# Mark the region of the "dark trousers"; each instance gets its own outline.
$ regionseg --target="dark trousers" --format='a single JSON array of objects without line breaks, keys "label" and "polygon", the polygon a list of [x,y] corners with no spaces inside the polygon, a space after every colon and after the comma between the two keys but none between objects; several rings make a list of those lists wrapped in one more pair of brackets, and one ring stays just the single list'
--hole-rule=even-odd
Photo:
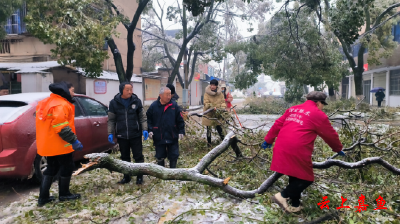
[{"label": "dark trousers", "polygon": [[382,101],[378,101],[378,107],[382,107],[381,106]]},{"label": "dark trousers", "polygon": [[66,154],[54,156],[48,156],[47,159],[47,164],[48,164],[47,168],[43,173],[44,175],[51,176],[55,176],[59,171],[61,177],[69,177],[72,175],[74,168],[73,153],[68,153],[70,154]]},{"label": "dark trousers", "polygon": [[[212,126],[207,126],[207,139],[208,143],[210,143],[211,145],[211,140]],[[222,141],[224,139],[223,130],[222,132],[222,127],[219,125],[218,126],[217,124],[216,129]]]},{"label": "dark trousers", "polygon": [[300,179],[295,177],[289,176],[289,183],[287,187],[281,192],[282,197],[286,198],[290,198],[292,206],[297,207],[301,204],[300,203],[301,193],[309,186],[314,182]]},{"label": "dark trousers", "polygon": [[121,160],[129,162],[131,162],[131,158],[130,151],[132,151],[133,157],[136,163],[143,163],[144,161],[144,157],[142,152],[143,150],[142,144],[142,140],[141,136],[136,138],[126,139],[118,138],[118,142],[121,154]]},{"label": "dark trousers", "polygon": [[170,160],[168,161],[177,160],[179,156],[179,143],[177,142],[170,144],[163,144],[157,145],[155,146],[156,150],[156,154],[155,157],[159,160],[161,160],[167,158]]}]

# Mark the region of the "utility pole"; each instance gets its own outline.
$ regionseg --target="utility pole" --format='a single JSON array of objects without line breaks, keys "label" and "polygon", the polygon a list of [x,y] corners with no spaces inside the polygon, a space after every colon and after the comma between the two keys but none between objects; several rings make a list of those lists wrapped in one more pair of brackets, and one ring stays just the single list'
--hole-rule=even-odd
[{"label": "utility pole", "polygon": [[[226,69],[227,55],[224,59],[223,74],[223,80],[227,81],[226,80]],[[228,29],[227,23],[225,20],[225,44],[226,44],[228,40],[227,41],[227,37]],[[226,10],[228,11],[228,15],[229,17],[229,12],[228,1],[226,1]]]},{"label": "utility pole", "polygon": [[[184,56],[183,60],[184,66],[184,81],[182,101],[184,107],[187,107],[189,103],[188,96],[188,57],[188,53],[187,49],[184,49]],[[187,36],[187,24],[186,11],[186,7],[184,3],[183,5],[183,17],[182,21],[183,25],[183,35],[184,41],[186,40]]]}]

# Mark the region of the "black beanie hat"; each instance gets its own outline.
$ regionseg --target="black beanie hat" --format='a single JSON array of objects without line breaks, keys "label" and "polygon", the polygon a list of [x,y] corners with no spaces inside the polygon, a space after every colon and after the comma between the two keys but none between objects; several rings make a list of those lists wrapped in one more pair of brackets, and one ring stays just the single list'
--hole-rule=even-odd
[{"label": "black beanie hat", "polygon": [[218,86],[218,81],[215,79],[214,79],[210,81],[210,85],[213,85]]},{"label": "black beanie hat", "polygon": [[165,86],[171,90],[171,94],[175,94],[175,88],[172,84],[168,84]]},{"label": "black beanie hat", "polygon": [[125,85],[129,84],[130,85],[133,87],[131,83],[129,82],[124,82],[120,84],[119,89],[121,96],[123,93],[123,91],[125,87]]},{"label": "black beanie hat", "polygon": [[62,81],[62,82],[50,84],[49,86],[49,90],[53,93],[58,95],[64,98],[70,102],[73,103],[75,102],[70,94],[69,89],[69,83]]}]

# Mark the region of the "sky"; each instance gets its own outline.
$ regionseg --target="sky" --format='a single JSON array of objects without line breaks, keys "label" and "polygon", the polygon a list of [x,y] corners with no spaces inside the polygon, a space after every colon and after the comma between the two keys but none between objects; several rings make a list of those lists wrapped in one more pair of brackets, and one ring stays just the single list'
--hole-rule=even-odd
[{"label": "sky", "polygon": [[[252,28],[254,28],[252,32],[250,32],[246,29],[250,28],[250,27],[247,21],[241,21],[241,19],[235,19],[238,24],[239,30],[242,36],[245,37],[249,37],[258,33],[258,25],[257,23],[253,24]],[[182,27],[180,23],[175,23],[174,21],[170,21],[166,19],[164,21],[164,26],[168,29],[182,29]],[[274,10],[270,11],[272,12],[266,14],[266,21],[270,19],[281,7],[284,3],[277,3],[273,0]],[[175,0],[173,4],[171,4],[171,0],[159,0],[161,5],[165,4],[165,12],[167,7],[171,5],[175,6],[176,8],[177,4]],[[154,2],[156,11],[160,14],[161,13],[160,9],[157,4],[155,0]]]},{"label": "sky", "polygon": [[[235,19],[235,20],[238,25],[237,26],[239,29],[239,33],[245,38],[247,38],[257,34],[258,30],[258,23],[253,23],[252,27],[254,31],[250,32],[248,30],[250,27],[248,21],[243,21],[239,18]],[[165,14],[164,16],[163,22],[165,30],[182,29],[181,23],[177,23],[174,21],[170,21],[164,17],[166,17],[166,15]],[[273,5],[274,9],[269,13],[266,13],[265,20],[266,21],[268,20],[282,7],[283,3],[276,3],[275,0],[270,0],[273,1]],[[171,0],[159,0],[160,4],[164,9],[164,13],[167,14],[166,13],[168,6],[172,6],[176,7],[178,2],[174,1],[171,5]],[[158,14],[160,15],[161,14],[161,10],[157,3],[157,0],[153,0],[153,6]],[[223,67],[223,63],[219,63],[213,62],[209,64],[211,64],[218,69],[224,68]],[[233,58],[233,57],[228,55],[228,63],[232,62]],[[155,20],[158,21],[157,17]]]}]

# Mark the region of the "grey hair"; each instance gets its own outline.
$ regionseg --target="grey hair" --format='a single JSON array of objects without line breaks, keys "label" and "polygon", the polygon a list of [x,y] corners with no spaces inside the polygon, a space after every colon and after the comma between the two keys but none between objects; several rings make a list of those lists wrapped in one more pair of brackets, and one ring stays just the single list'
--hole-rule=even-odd
[{"label": "grey hair", "polygon": [[171,90],[167,87],[161,87],[160,90],[159,94],[164,94],[165,90]]}]

